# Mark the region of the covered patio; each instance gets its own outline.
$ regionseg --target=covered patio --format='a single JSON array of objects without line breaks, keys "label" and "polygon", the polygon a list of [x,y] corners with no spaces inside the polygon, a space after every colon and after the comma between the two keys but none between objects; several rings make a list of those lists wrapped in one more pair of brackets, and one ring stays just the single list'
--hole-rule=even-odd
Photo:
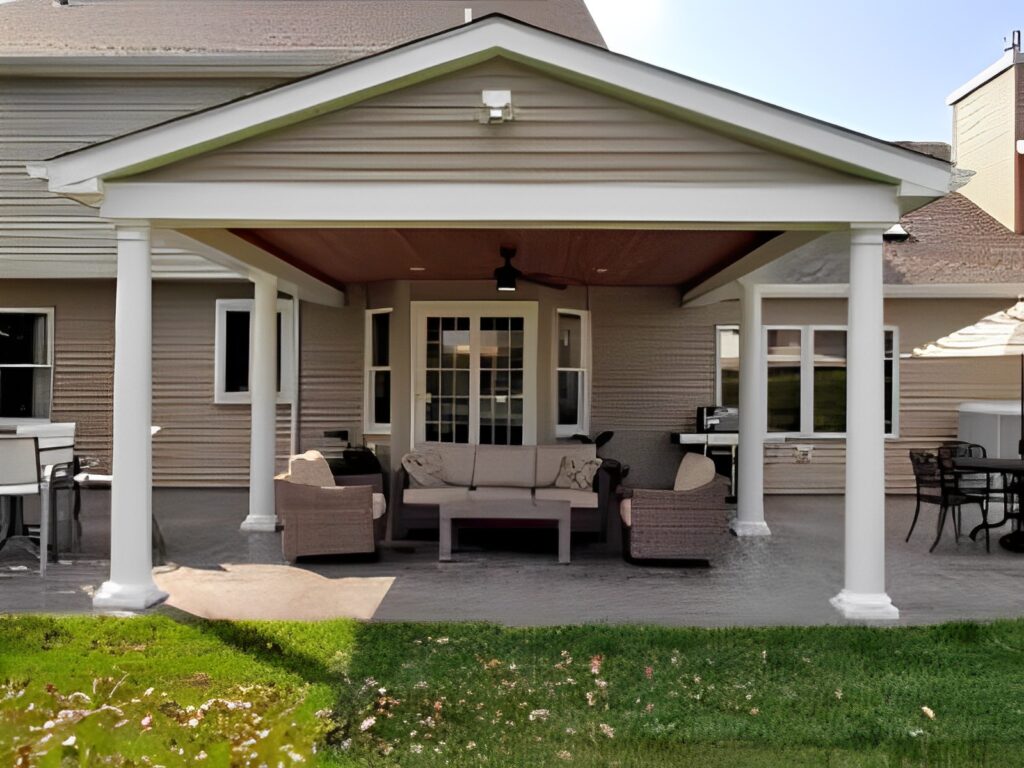
[{"label": "covered patio", "polygon": [[[328,558],[287,567],[281,559],[280,533],[240,533],[239,524],[248,512],[245,491],[156,490],[153,504],[166,540],[169,565],[157,569],[159,575],[182,567],[225,577],[235,566],[268,565],[279,568],[280,587],[315,574],[329,581],[394,579],[369,617],[376,621],[489,621],[512,625],[550,625],[600,622],[692,626],[823,625],[843,621],[826,601],[842,577],[842,564],[833,554],[842,548],[844,499],[838,496],[768,497],[765,512],[774,536],[750,540],[727,539],[712,568],[636,568],[596,546],[575,545],[572,566],[559,566],[553,556],[554,541],[545,539],[536,548],[468,546],[453,564],[437,563],[437,543],[421,542],[413,553],[384,549],[378,562]],[[927,554],[935,510],[928,510],[920,532],[906,544],[903,539],[913,513],[913,499],[889,496],[886,506],[886,551],[893,600],[901,606],[900,624],[928,624],[959,620],[988,620],[1018,616],[1024,559],[996,547],[986,556],[983,540],[954,542],[949,532],[933,555]],[[109,493],[86,494],[82,517],[85,534],[82,554],[65,564],[53,564],[45,581],[38,578],[30,559],[20,563],[6,557],[0,563],[0,612],[93,613],[92,595],[109,572]],[[352,615],[356,606],[341,604],[324,607],[332,615]],[[226,596],[224,610],[247,608]],[[974,520],[967,511],[965,526]]]},{"label": "covered patio", "polygon": [[[466,566],[519,582],[518,600],[544,595],[540,624],[582,602],[591,621],[690,621],[722,610],[721,623],[771,622],[770,600],[733,596],[738,583],[754,595],[772,557],[794,582],[774,588],[807,607],[788,612],[792,624],[832,620],[827,598],[847,619],[894,620],[900,617],[886,585],[882,283],[882,234],[906,212],[948,191],[948,164],[500,17],[487,19],[275,89],[54,159],[30,170],[58,193],[98,207],[105,218],[117,222],[118,252],[110,577],[94,595],[96,608],[143,609],[166,597],[152,578],[149,550],[151,503],[151,247],[156,241],[174,241],[236,270],[254,282],[250,392],[252,419],[249,494],[237,494],[202,527],[259,550],[274,535],[275,413],[275,318],[279,291],[306,302],[342,306],[356,284],[399,280],[406,297],[394,307],[400,323],[411,316],[410,286],[429,278],[442,301],[452,285],[464,284],[493,301],[494,248],[512,237],[523,254],[519,269],[542,276],[542,288],[675,286],[681,305],[738,298],[741,306],[739,495],[732,547],[719,573],[735,574],[719,598],[679,584],[708,578],[707,574],[671,572],[651,591],[648,572],[602,562],[603,573],[621,572],[618,607],[600,608],[603,577],[587,581],[585,567],[556,576],[542,565],[491,570],[485,560]],[[766,520],[763,475],[765,417],[761,294],[749,273],[828,232],[849,235],[848,402],[846,481],[842,536],[836,507],[799,536],[769,536],[769,523],[784,531],[803,502],[779,503],[778,516]],[[465,592],[466,618],[492,618],[481,581],[463,574],[441,584],[424,577],[409,593],[386,598],[379,618],[417,618],[430,589],[457,608],[450,591]],[[392,425],[393,463],[414,441],[412,396]],[[379,565],[351,566],[351,573],[401,567],[389,554]],[[559,598],[558,583],[595,590],[585,604],[571,588]],[[424,575],[458,573],[419,560]],[[193,517],[194,504],[181,506],[182,524]]]}]

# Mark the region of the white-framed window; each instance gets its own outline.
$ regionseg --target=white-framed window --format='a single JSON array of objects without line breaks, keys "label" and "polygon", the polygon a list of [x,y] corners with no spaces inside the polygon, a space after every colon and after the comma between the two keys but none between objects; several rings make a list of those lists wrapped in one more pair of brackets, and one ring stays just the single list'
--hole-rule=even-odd
[{"label": "white-framed window", "polygon": [[[764,362],[766,370],[767,432],[776,436],[843,437],[846,431],[846,326],[766,326],[764,330]],[[898,433],[899,382],[898,377],[898,329],[886,326],[884,352],[885,392],[885,435],[894,438]]]},{"label": "white-framed window", "polygon": [[[221,299],[216,301],[215,345],[215,388],[214,401],[218,404],[247,404],[251,402],[249,388],[251,368],[251,348],[253,299]],[[287,299],[278,299],[277,308],[276,382],[278,403],[291,403],[293,398],[294,339],[293,333],[294,313],[294,301]]]},{"label": "white-framed window", "polygon": [[365,385],[364,430],[365,434],[378,435],[391,434],[391,376],[390,333],[392,312],[391,308],[366,310],[365,337]]},{"label": "white-framed window", "polygon": [[715,327],[716,358],[715,381],[715,404],[719,406],[738,407],[739,403],[739,325],[720,325]]},{"label": "white-framed window", "polygon": [[589,396],[590,378],[589,373],[591,353],[590,344],[590,317],[588,311],[568,309],[557,309],[556,333],[555,416],[557,437],[571,437],[577,434],[589,434]]},{"label": "white-framed window", "polygon": [[0,308],[0,420],[48,420],[51,415],[53,370],[53,308]]}]

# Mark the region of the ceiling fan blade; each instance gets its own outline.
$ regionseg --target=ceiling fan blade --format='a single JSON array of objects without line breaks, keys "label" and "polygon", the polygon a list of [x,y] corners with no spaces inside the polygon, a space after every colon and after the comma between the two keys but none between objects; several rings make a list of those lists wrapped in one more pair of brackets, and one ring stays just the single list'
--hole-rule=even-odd
[{"label": "ceiling fan blade", "polygon": [[569,284],[560,278],[550,275],[532,274],[521,274],[519,278],[523,281],[532,283],[557,290],[566,290]]}]

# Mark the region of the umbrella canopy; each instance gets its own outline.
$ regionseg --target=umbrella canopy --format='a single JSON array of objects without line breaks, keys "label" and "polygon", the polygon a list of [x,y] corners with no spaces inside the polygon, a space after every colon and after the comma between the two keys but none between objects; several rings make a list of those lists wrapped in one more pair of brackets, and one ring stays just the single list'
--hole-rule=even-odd
[{"label": "umbrella canopy", "polygon": [[983,318],[976,323],[953,332],[949,335],[915,349],[912,356],[924,358],[975,357],[1013,356],[1024,356],[1024,298],[1020,298],[1014,306]]}]

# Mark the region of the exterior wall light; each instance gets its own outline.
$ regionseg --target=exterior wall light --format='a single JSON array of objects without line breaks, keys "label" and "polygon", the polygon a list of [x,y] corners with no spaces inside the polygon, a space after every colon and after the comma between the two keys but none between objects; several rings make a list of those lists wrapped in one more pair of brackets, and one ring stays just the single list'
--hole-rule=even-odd
[{"label": "exterior wall light", "polygon": [[500,124],[514,119],[512,108],[512,93],[508,90],[486,90],[481,93],[484,108],[480,120],[481,124]]}]

